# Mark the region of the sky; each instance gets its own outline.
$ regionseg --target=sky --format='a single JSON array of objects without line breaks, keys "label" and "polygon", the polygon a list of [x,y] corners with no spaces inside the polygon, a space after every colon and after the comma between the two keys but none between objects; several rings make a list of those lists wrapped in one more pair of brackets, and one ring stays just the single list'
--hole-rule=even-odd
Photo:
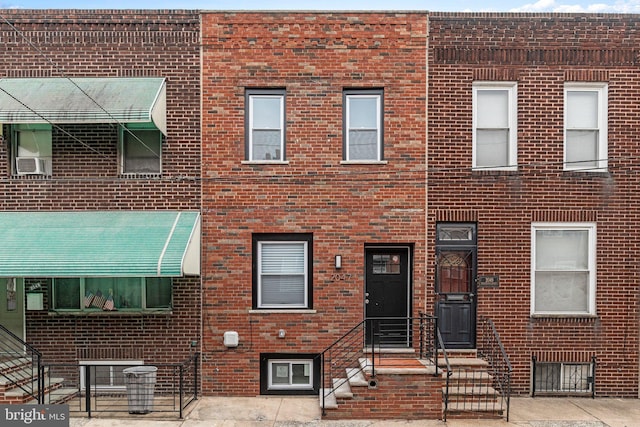
[{"label": "sky", "polygon": [[473,12],[534,12],[599,13],[640,13],[640,0],[589,0],[585,1],[571,0],[501,0],[468,1],[462,0],[322,0],[318,1],[308,0],[304,1],[298,0],[112,0],[108,1],[66,0],[0,0],[0,8],[45,9],[186,9],[209,10],[419,10]]}]

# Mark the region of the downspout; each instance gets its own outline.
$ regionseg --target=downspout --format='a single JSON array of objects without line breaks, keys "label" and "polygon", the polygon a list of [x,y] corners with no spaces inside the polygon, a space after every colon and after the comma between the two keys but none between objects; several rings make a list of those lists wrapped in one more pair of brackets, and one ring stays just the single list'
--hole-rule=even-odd
[{"label": "downspout", "polygon": [[428,299],[431,294],[429,291],[429,283],[427,279],[427,272],[429,264],[429,224],[429,40],[430,28],[429,13],[427,10],[425,18],[426,19],[425,60],[425,177],[425,201],[424,224],[424,262],[423,266],[425,277],[424,288],[423,313],[430,313],[427,310]]}]

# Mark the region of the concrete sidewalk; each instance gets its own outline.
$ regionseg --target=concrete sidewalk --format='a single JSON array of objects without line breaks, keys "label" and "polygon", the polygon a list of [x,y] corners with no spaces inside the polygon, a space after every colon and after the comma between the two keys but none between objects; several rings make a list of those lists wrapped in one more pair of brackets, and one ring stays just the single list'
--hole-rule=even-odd
[{"label": "concrete sidewalk", "polygon": [[436,420],[362,420],[327,421],[322,420],[317,398],[298,397],[204,397],[190,405],[183,420],[167,420],[154,417],[153,413],[146,415],[128,416],[124,414],[119,418],[71,418],[71,427],[257,427],[284,427],[307,426],[348,427],[418,426],[435,427],[509,426],[530,427],[640,427],[640,400],[635,399],[583,398],[512,398],[509,423],[503,420],[462,420],[450,419],[446,423]]}]

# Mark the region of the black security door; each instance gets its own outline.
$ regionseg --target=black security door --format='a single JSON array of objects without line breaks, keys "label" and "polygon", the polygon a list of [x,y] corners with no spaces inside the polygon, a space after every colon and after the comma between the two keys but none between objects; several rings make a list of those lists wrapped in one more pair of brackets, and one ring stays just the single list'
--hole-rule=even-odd
[{"label": "black security door", "polygon": [[437,229],[438,238],[436,244],[436,285],[438,326],[445,344],[446,348],[470,349],[475,347],[476,329],[476,229],[474,224],[438,224]]},{"label": "black security door", "polygon": [[372,332],[375,336],[376,344],[405,347],[410,345],[409,327],[410,299],[410,254],[409,247],[403,248],[366,248],[366,255],[365,315],[368,319],[372,319],[367,324],[367,344],[371,344]]}]

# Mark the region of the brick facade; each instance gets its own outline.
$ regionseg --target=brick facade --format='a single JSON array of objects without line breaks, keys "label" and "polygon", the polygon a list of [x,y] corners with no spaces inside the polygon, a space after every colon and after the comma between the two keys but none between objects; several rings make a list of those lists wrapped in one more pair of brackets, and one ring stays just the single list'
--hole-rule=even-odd
[{"label": "brick facade", "polygon": [[[318,353],[364,319],[364,247],[373,244],[406,245],[412,247],[413,313],[424,310],[425,296],[424,269],[425,144],[426,15],[409,13],[203,13],[203,232],[204,248],[203,271],[203,391],[209,394],[259,395],[260,353]],[[252,238],[255,233],[313,233],[313,310],[252,310],[252,306]],[[286,164],[245,163],[245,89],[286,88]],[[344,164],[343,160],[343,90],[355,88],[380,89],[384,90],[384,162],[373,164]],[[234,349],[225,349],[222,340],[224,331],[238,331],[241,345]],[[343,255],[342,277],[335,277],[334,255]],[[285,339],[276,337],[280,329],[287,331]]]},{"label": "brick facade", "polygon": [[[597,361],[596,392],[599,396],[638,396],[638,291],[636,257],[638,253],[637,168],[637,144],[633,133],[639,124],[638,20],[633,15],[560,15],[434,13],[430,15],[429,83],[429,173],[427,242],[435,242],[435,223],[443,221],[474,221],[478,228],[478,275],[499,275],[499,287],[480,289],[478,293],[478,314],[488,316],[494,320],[514,367],[513,387],[516,393],[529,393],[531,380],[531,357],[548,362],[588,362],[594,355]],[[533,222],[594,222],[597,228],[597,251],[596,315],[592,317],[534,317],[530,315],[531,291],[531,227]],[[518,171],[472,171],[472,84],[476,81],[517,82],[518,114]],[[565,82],[600,82],[608,84],[608,171],[595,173],[563,171],[563,90]],[[436,275],[433,266],[428,264],[427,282]],[[432,245],[428,243],[428,260],[434,256]]]},{"label": "brick facade", "polygon": [[[0,77],[164,77],[167,81],[167,134],[162,149],[162,177],[130,179],[118,176],[118,132],[115,125],[61,125],[53,130],[53,173],[51,177],[16,177],[11,175],[9,144],[0,145],[0,209],[21,211],[108,210],[200,210],[200,119],[199,115],[200,95],[199,14],[191,11],[126,11],[28,10],[12,9],[3,11],[4,22],[0,25],[0,51],[4,61]],[[200,338],[200,279],[196,277],[174,279],[173,312],[162,315],[107,314],[95,316],[51,315],[45,311],[26,311],[26,340],[42,352],[46,363],[71,363],[81,360],[127,359],[171,363],[182,362],[192,350],[191,341]],[[50,285],[50,279],[40,277],[39,281]],[[45,309],[51,306],[45,297]],[[10,136],[5,125],[5,138]]]}]

